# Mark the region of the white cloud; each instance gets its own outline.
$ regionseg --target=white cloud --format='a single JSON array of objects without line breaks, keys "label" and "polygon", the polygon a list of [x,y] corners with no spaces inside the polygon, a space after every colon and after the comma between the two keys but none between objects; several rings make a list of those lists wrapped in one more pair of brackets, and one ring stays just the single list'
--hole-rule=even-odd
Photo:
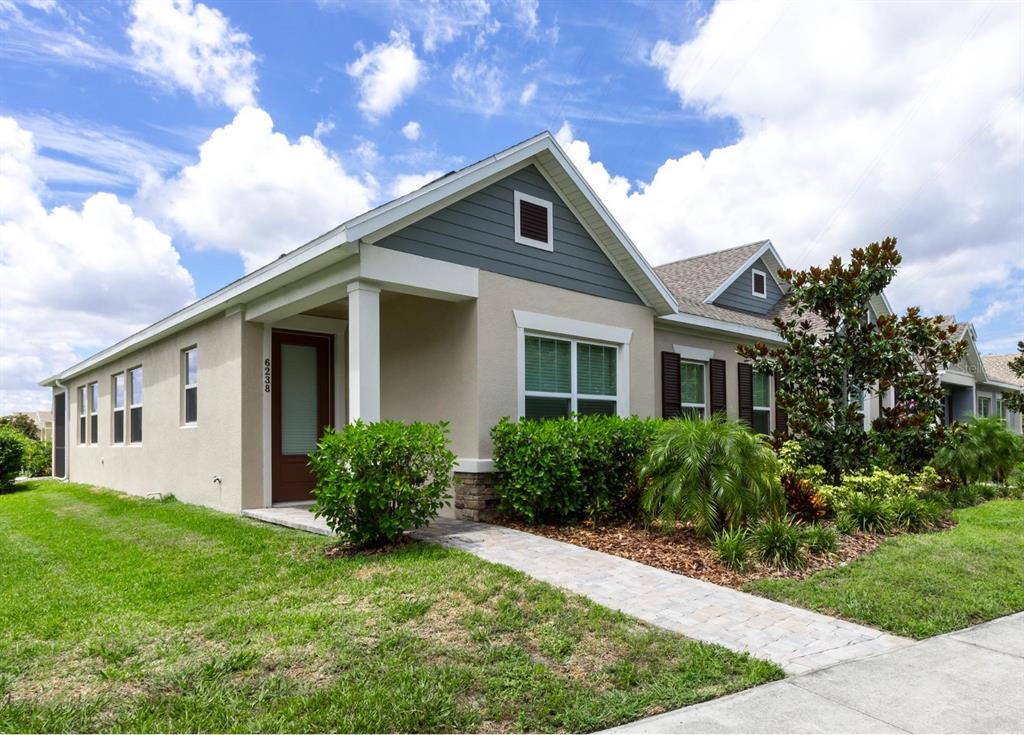
[{"label": "white cloud", "polygon": [[405,30],[391,32],[389,41],[375,46],[346,67],[348,74],[359,80],[360,94],[359,108],[369,120],[376,120],[390,113],[413,91],[426,74],[423,63],[416,55],[415,48]]},{"label": "white cloud", "polygon": [[403,16],[408,16],[409,22],[422,30],[423,44],[424,49],[429,52],[437,50],[440,46],[450,43],[469,31],[477,31],[482,37],[496,31],[500,24],[491,17],[491,8],[487,0],[425,0],[424,2],[408,3],[397,3],[397,7]]},{"label": "white cloud", "polygon": [[389,193],[393,198],[397,198],[416,190],[428,183],[440,177],[444,173],[439,170],[435,170],[426,172],[422,174],[402,174],[397,176],[389,189]]},{"label": "white cloud", "polygon": [[539,21],[538,16],[539,0],[513,0],[512,4],[516,23],[531,35],[535,34]]},{"label": "white cloud", "polygon": [[147,204],[192,240],[198,248],[240,253],[248,272],[369,208],[373,193],[364,182],[347,173],[339,160],[314,137],[303,136],[293,143],[284,134],[274,131],[272,118],[262,109],[247,107],[239,111],[231,123],[213,132],[199,150],[199,160],[168,180],[155,182],[140,194]]},{"label": "white cloud", "polygon": [[679,46],[663,41],[655,46],[651,59],[685,106],[738,120],[742,132],[735,143],[666,160],[648,181],[633,183],[608,171],[567,125],[560,131],[559,140],[650,261],[659,263],[766,237],[774,241],[789,264],[799,268],[893,233],[899,237],[905,265],[889,292],[895,306],[918,303],[933,311],[955,311],[968,305],[972,288],[1005,283],[1024,250],[1024,178],[1019,61],[1022,45],[1021,6],[1013,4],[835,3],[793,6],[764,3],[722,3],[715,6],[692,40]]},{"label": "white cloud", "polygon": [[461,97],[476,111],[486,116],[490,116],[500,111],[504,104],[503,73],[497,66],[481,61],[464,57],[455,64],[452,75],[454,86]]},{"label": "white cloud", "polygon": [[313,137],[318,140],[322,137],[331,133],[335,128],[335,123],[330,120],[319,120],[314,127]]},{"label": "white cloud", "polygon": [[0,321],[0,411],[46,407],[48,393],[34,386],[37,381],[194,300],[193,280],[181,263],[169,236],[112,194],[100,192],[89,197],[79,210],[65,206],[47,210],[42,203],[43,185],[36,170],[39,160],[31,132],[22,129],[13,118],[0,117],[0,199],[4,204],[0,224],[0,291],[3,295],[3,317]]},{"label": "white cloud", "polygon": [[990,303],[984,311],[970,320],[976,327],[981,327],[987,324],[997,317],[1005,313],[1011,309],[1012,305],[1009,301],[1001,300],[997,300]]},{"label": "white cloud", "polygon": [[135,0],[131,7],[133,19],[128,31],[138,70],[169,86],[182,88],[198,98],[218,99],[234,110],[255,103],[256,75],[254,67],[256,58],[249,48],[250,37],[234,28],[222,13],[201,3],[193,4],[192,0]]},{"label": "white cloud", "polygon": [[415,121],[411,121],[401,128],[401,132],[405,138],[411,141],[417,141],[421,135],[421,126],[419,122]]},{"label": "white cloud", "polygon": [[529,82],[520,94],[519,103],[523,106],[528,105],[535,97],[538,87],[537,83],[533,82]]}]

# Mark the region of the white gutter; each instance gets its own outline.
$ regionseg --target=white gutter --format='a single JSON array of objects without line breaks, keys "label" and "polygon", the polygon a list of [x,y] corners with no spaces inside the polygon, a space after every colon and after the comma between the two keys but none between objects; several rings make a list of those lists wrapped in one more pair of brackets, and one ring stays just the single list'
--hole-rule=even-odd
[{"label": "white gutter", "polygon": [[682,313],[656,317],[660,321],[676,325],[681,325],[706,329],[727,333],[738,336],[773,342],[781,344],[782,340],[777,331],[743,325],[712,318]]}]

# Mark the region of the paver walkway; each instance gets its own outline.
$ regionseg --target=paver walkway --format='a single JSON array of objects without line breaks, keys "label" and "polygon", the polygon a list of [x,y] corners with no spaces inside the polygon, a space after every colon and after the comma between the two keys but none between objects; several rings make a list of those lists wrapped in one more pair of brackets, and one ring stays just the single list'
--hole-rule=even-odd
[{"label": "paver walkway", "polygon": [[412,533],[417,538],[465,550],[488,561],[503,564],[663,628],[776,662],[789,674],[799,674],[909,646],[914,642],[865,627],[599,552],[500,526],[437,518],[429,527]]},{"label": "paver walkway", "polygon": [[1024,612],[957,632],[932,638],[895,651],[753,688],[747,691],[631,723],[607,732],[624,733],[696,733],[927,732],[1024,733]]}]

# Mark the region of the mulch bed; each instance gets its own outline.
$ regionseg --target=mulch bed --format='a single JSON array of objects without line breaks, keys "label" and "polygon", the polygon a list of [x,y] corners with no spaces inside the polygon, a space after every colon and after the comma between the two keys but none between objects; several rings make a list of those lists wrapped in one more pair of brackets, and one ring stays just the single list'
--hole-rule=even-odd
[{"label": "mulch bed", "polygon": [[403,535],[394,542],[377,547],[359,547],[340,542],[329,546],[323,551],[328,558],[367,557],[385,556],[403,547],[417,542],[409,536]]},{"label": "mulch bed", "polygon": [[[801,570],[779,570],[751,560],[744,572],[735,572],[718,561],[710,544],[697,535],[692,528],[680,525],[670,533],[647,529],[638,523],[616,522],[597,524],[587,521],[571,526],[533,525],[504,517],[496,522],[508,527],[625,558],[687,576],[738,589],[750,581],[768,578],[803,578],[825,569],[845,564],[876,549],[889,536],[882,534],[857,533],[849,536],[841,536],[838,552],[832,556],[808,555],[808,564]],[[936,531],[953,525],[952,521],[945,521]]]}]

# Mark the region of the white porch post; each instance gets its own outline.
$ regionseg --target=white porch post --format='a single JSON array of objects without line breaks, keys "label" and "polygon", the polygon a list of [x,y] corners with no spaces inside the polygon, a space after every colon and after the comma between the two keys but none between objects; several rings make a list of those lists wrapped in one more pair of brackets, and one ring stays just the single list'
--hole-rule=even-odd
[{"label": "white porch post", "polygon": [[380,290],[377,286],[355,280],[347,285],[349,306],[348,341],[349,418],[351,422],[361,418],[365,422],[380,421],[380,347],[379,308]]}]

